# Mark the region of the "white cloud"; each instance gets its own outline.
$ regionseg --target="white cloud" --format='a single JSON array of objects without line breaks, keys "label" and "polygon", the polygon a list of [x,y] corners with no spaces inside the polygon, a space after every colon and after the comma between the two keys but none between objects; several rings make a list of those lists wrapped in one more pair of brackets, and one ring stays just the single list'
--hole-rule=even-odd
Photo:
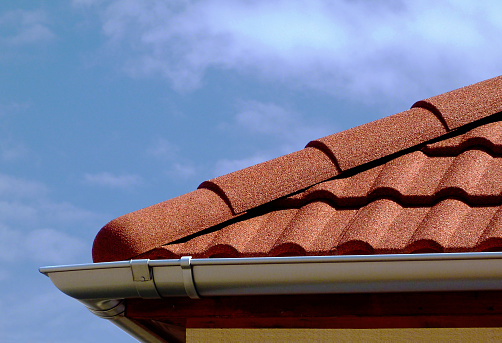
[{"label": "white cloud", "polygon": [[0,223],[7,223],[14,224],[20,228],[24,228],[30,225],[48,225],[61,224],[65,225],[77,222],[82,223],[90,223],[98,220],[102,220],[98,214],[75,206],[69,203],[63,202],[57,202],[48,198],[49,190],[46,185],[39,182],[29,180],[5,174],[0,174]]},{"label": "white cloud", "polygon": [[95,227],[106,220],[100,215],[68,203],[55,201],[49,198],[49,189],[41,183],[4,174],[0,174],[0,261],[35,261],[40,264],[53,263],[68,263],[76,261],[78,257],[82,257],[85,250],[89,249],[88,244],[84,243],[83,239],[69,233],[68,230],[76,230],[87,227]]},{"label": "white cloud", "polygon": [[172,164],[170,169],[167,172],[168,175],[172,175],[176,177],[180,177],[184,179],[187,179],[192,177],[196,175],[198,170],[197,169],[197,168],[192,165],[188,164],[184,164],[176,162],[177,163]]},{"label": "white cloud", "polygon": [[267,103],[256,101],[242,101],[238,107],[238,112],[234,119],[236,125],[246,129],[250,133],[263,135],[271,137],[277,140],[277,145],[281,146],[281,149],[284,153],[303,148],[310,140],[322,137],[333,132],[333,127],[327,128],[317,123],[310,122],[304,118],[300,113],[282,106],[272,103]]},{"label": "white cloud", "polygon": [[28,11],[24,10],[13,10],[0,15],[0,26],[8,33],[2,38],[0,38],[0,42],[9,45],[27,45],[38,44],[51,41],[55,38],[55,35],[49,27],[49,20],[45,12],[41,10]]},{"label": "white cloud", "polygon": [[128,71],[134,74],[163,74],[177,89],[191,89],[200,86],[205,72],[210,68],[234,70],[275,82],[279,81],[297,87],[309,87],[340,96],[348,96],[373,100],[406,97],[426,93],[443,91],[500,74],[502,47],[498,42],[502,32],[502,3],[490,1],[412,2],[391,1],[387,2],[307,0],[287,1],[221,1],[177,2],[128,0],[113,2],[101,11],[103,30],[116,50],[120,46],[126,49],[127,60],[123,61]]},{"label": "white cloud", "polygon": [[25,245],[25,250],[32,259],[46,263],[66,264],[80,256],[89,249],[86,243],[81,239],[60,231],[52,229],[40,229],[29,232],[22,240]]},{"label": "white cloud", "polygon": [[250,156],[233,159],[221,159],[215,162],[214,171],[216,176],[235,171],[303,148],[311,140],[331,134],[334,130],[333,125],[323,125],[316,121],[311,122],[300,113],[287,107],[278,105],[274,103],[268,103],[252,100],[254,101],[240,101],[237,106],[237,110],[232,122],[220,124],[220,129],[237,134],[240,142],[244,138],[256,143],[246,145],[254,150]]},{"label": "white cloud", "polygon": [[26,198],[37,198],[43,196],[48,192],[47,187],[43,184],[39,182],[24,179],[4,174],[0,174],[0,199],[5,198],[13,199]]},{"label": "white cloud", "polygon": [[2,141],[4,142],[0,142],[0,157],[5,161],[12,161],[22,159],[22,158],[27,156],[28,154],[28,150],[25,145],[8,141]]},{"label": "white cloud", "polygon": [[46,196],[32,194],[31,197],[18,197],[18,195],[11,195],[7,194],[0,194],[0,225],[3,224],[14,226],[20,230],[26,230],[35,227],[45,226],[72,227],[83,225],[98,225],[107,219],[101,215],[88,210],[83,209],[66,202],[57,202],[47,198]]},{"label": "white cloud", "polygon": [[43,264],[68,264],[84,254],[88,248],[83,240],[58,230],[52,229],[38,229],[27,232],[23,232],[19,230],[14,230],[5,226],[0,226],[0,261],[12,262],[13,261],[24,261],[28,260]]},{"label": "white cloud", "polygon": [[18,201],[10,201],[0,200],[0,219],[2,223],[8,222],[10,223],[21,222],[25,225],[28,223],[35,223],[39,217],[40,213],[39,209],[29,203]]},{"label": "white cloud", "polygon": [[128,188],[136,186],[141,184],[144,180],[138,175],[130,175],[132,174],[117,175],[107,172],[101,172],[103,173],[91,174],[84,174],[84,181],[88,184],[97,186],[101,186],[113,188]]},{"label": "white cloud", "polygon": [[150,146],[148,147],[146,151],[148,155],[164,159],[170,159],[174,157],[179,150],[179,148],[164,138],[160,137],[154,140]]},{"label": "white cloud", "polygon": [[164,166],[165,172],[168,176],[177,178],[188,179],[196,175],[198,170],[191,161],[189,161],[184,157],[180,155],[180,148],[163,137],[159,137],[154,140],[146,150],[146,154],[151,157],[153,157],[168,166]]},{"label": "white cloud", "polygon": [[40,212],[39,220],[47,225],[74,225],[77,223],[94,224],[103,222],[106,219],[101,215],[85,209],[80,208],[68,202],[56,202],[48,200],[42,200],[33,206]]},{"label": "white cloud", "polygon": [[[8,162],[18,160],[27,156],[29,151],[25,144],[17,138],[13,138],[13,134],[10,130],[6,129],[1,132],[0,143],[0,158],[4,161]],[[19,113],[25,111],[29,108],[29,104],[27,103],[9,102],[11,103],[0,103],[0,119],[4,120],[4,118],[13,117]],[[1,126],[5,128],[10,126],[5,123],[0,123]]]}]

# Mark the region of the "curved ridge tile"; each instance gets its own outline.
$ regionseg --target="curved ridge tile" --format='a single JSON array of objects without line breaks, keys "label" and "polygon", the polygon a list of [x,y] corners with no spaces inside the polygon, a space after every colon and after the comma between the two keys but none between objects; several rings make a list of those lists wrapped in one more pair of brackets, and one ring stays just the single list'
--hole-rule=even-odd
[{"label": "curved ridge tile", "polygon": [[493,249],[495,247],[502,248],[502,206],[498,206],[496,209],[494,214],[490,221],[481,234],[477,243],[478,250],[484,251]]},{"label": "curved ridge tile", "polygon": [[[191,254],[195,257],[200,257],[205,258],[210,257],[212,247],[217,246],[221,247],[224,246],[232,247],[236,253],[236,257],[240,256],[247,246],[251,245],[256,236],[258,235],[261,228],[272,214],[267,212],[266,214],[231,224],[219,230],[206,234],[198,236],[183,244],[171,245],[165,246],[180,256]],[[227,253],[229,252],[227,248]]]},{"label": "curved ridge tile", "polygon": [[259,216],[240,222],[235,223],[229,226],[215,232],[208,239],[211,245],[222,245],[227,244],[235,249],[240,255],[248,246],[253,244],[253,242],[260,233],[261,228],[264,226],[268,219],[272,214],[267,212],[266,214]]},{"label": "curved ridge tile", "polygon": [[454,230],[448,241],[448,243],[444,246],[446,251],[453,252],[472,251],[477,244],[484,230],[488,227],[499,207],[497,206],[484,206],[482,207],[471,207],[469,212],[460,223],[456,230]]},{"label": "curved ridge tile", "polygon": [[[202,258],[213,257],[246,257],[259,256],[352,254],[492,250],[502,250],[502,122],[488,123],[454,137],[431,144],[418,151],[419,145],[446,133],[442,115],[450,130],[488,115],[499,107],[501,77],[417,103],[411,110],[314,141],[303,150],[202,183],[196,191],[120,217],[107,224],[97,235],[93,247],[94,262],[114,261],[135,258],[175,258],[186,255]],[[395,153],[393,158],[359,168],[353,168]],[[168,244],[189,237],[184,243]],[[265,204],[256,211],[247,211]],[[344,174],[339,171],[353,169]],[[448,99],[454,104],[444,104]]]},{"label": "curved ridge tile", "polygon": [[332,205],[323,201],[314,201],[303,206],[299,209],[288,224],[283,230],[277,241],[275,242],[272,254],[277,255],[283,253],[288,244],[293,244],[299,246],[305,251],[313,252],[316,251],[329,251],[331,247],[330,242],[326,240],[325,233],[325,228],[336,210]]},{"label": "curved ridge tile", "polygon": [[442,248],[449,246],[451,238],[461,225],[464,220],[470,213],[471,207],[462,201],[454,199],[446,199],[439,202],[430,209],[423,220],[418,226],[410,240],[408,249],[415,251],[418,249],[417,244],[421,242],[434,242]]},{"label": "curved ridge tile", "polygon": [[411,198],[416,205],[432,204],[432,203],[437,197],[436,191],[442,179],[455,159],[454,157],[438,157],[436,158],[428,158],[425,163],[421,168],[419,172],[409,186],[404,197],[409,204]]},{"label": "curved ridge tile", "polygon": [[378,199],[361,208],[348,224],[345,228],[339,243],[340,246],[352,241],[359,242],[364,242],[368,244],[374,249],[392,225],[401,212],[403,207],[395,201],[388,199]]},{"label": "curved ridge tile", "polygon": [[310,186],[336,176],[339,172],[331,159],[321,151],[315,148],[307,148],[302,150],[225,175],[202,183],[199,188],[220,189],[228,200],[235,213],[240,213]]},{"label": "curved ridge tile", "polygon": [[452,164],[443,176],[437,188],[436,193],[442,196],[465,196],[465,194],[471,194],[475,193],[478,183],[482,179],[486,169],[493,159],[489,154],[481,150],[467,150],[454,159]]},{"label": "curved ridge tile", "polygon": [[426,164],[428,158],[425,154],[419,151],[411,152],[388,162],[383,167],[372,186],[370,192],[373,197],[391,196],[401,199],[403,196],[408,194],[408,189],[415,183],[415,179],[422,171],[423,166]]},{"label": "curved ridge tile", "polygon": [[485,170],[485,172],[480,180],[479,180],[475,189],[471,191],[471,195],[481,201],[491,199],[490,203],[496,201],[502,204],[502,156],[497,158],[492,158]]},{"label": "curved ridge tile", "polygon": [[389,225],[387,230],[380,236],[379,240],[374,242],[373,245],[377,253],[398,253],[403,251],[407,246],[409,241],[426,215],[429,209],[428,207],[405,207],[403,206],[391,225]]},{"label": "curved ridge tile", "polygon": [[453,156],[470,147],[475,146],[481,146],[485,147],[493,153],[502,154],[502,122],[499,121],[486,124],[475,128],[464,134],[460,135],[434,143],[428,145],[422,150],[430,156],[447,155]]},{"label": "curved ridge tile", "polygon": [[246,256],[264,256],[268,255],[281,235],[284,229],[289,223],[299,209],[285,209],[271,212],[266,216],[260,226],[251,239],[247,241],[247,243],[238,248],[240,253]]},{"label": "curved ridge tile", "polygon": [[116,261],[129,259],[160,246],[195,233],[225,221],[233,217],[231,210],[221,198],[212,191],[205,189],[200,189],[152,206],[122,216],[111,221],[100,230],[94,241],[92,253],[94,262]]},{"label": "curved ridge tile", "polygon": [[502,111],[502,75],[494,78],[426,99],[415,103],[411,108],[423,108],[429,110],[442,117],[450,131],[472,122]]},{"label": "curved ridge tile", "polygon": [[338,205],[346,207],[362,205],[367,202],[367,197],[374,182],[383,167],[378,165],[377,167],[364,171],[350,177],[337,179],[326,181],[307,190],[300,196],[307,201],[317,199],[324,199],[332,201]]},{"label": "curved ridge tile", "polygon": [[407,111],[399,113],[344,131],[310,142],[307,147],[312,146],[323,147],[323,151],[328,151],[336,160],[340,169],[344,171],[409,148],[445,134],[447,131],[437,116],[427,110],[420,108],[413,108]]}]

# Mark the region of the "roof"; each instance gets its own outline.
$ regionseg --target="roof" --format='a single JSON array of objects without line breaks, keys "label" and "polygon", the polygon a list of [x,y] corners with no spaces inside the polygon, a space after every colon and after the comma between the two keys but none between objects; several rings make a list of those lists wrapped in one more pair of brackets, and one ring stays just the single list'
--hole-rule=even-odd
[{"label": "roof", "polygon": [[152,206],[125,215],[113,220],[100,230],[93,243],[93,262],[114,261],[141,258],[176,258],[188,255],[195,257],[236,257],[440,252],[502,251],[502,75],[482,82],[417,102],[409,110],[310,142],[305,149],[204,182],[194,191]]}]

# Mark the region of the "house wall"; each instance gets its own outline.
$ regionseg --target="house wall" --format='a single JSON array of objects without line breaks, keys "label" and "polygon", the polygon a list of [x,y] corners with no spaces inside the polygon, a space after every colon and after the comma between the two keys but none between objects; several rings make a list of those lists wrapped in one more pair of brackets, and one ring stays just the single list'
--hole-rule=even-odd
[{"label": "house wall", "polygon": [[212,343],[229,342],[312,342],[385,342],[389,341],[396,342],[468,342],[476,343],[481,342],[502,342],[502,328],[408,328],[404,329],[186,329],[187,343],[202,342]]}]

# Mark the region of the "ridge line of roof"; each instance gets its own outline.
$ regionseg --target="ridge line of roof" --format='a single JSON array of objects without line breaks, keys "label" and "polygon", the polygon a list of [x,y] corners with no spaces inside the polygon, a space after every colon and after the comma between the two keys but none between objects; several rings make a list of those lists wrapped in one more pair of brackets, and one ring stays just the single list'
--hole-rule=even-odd
[{"label": "ridge line of roof", "polygon": [[[96,236],[93,248],[93,257],[95,261],[126,259],[136,256],[168,242],[176,241],[221,224],[241,214],[340,175],[349,173],[362,166],[386,159],[391,159],[415,147],[420,146],[470,125],[480,125],[485,118],[502,111],[502,75],[495,78],[417,102],[408,110],[310,142],[304,149],[225,175],[201,183],[197,190],[142,210],[125,215],[110,222]],[[140,232],[147,237],[137,237]],[[110,244],[115,247],[110,250]]]},{"label": "ridge line of roof", "polygon": [[440,115],[446,124],[449,131],[460,127],[482,118],[502,111],[502,75],[460,88],[416,102],[411,108],[424,108]]},{"label": "ridge line of roof", "polygon": [[[289,154],[203,182],[198,187],[216,190],[224,200],[228,201],[233,212],[240,213],[334,177],[356,167],[387,157],[437,138],[496,113],[502,110],[502,76],[494,78],[416,102],[409,110],[399,113],[309,142],[305,147],[317,149],[330,159],[331,165],[326,161],[320,177],[310,176],[307,182],[292,173],[292,164],[298,163],[298,158],[293,162],[282,163],[295,154],[299,154],[302,150]],[[279,167],[290,177],[277,177],[276,172],[272,177],[264,171]],[[485,108],[479,103],[494,95],[500,102],[490,102],[494,107]],[[452,109],[457,110],[462,107],[462,114],[469,114],[460,118],[451,114]],[[292,180],[296,181],[296,187],[291,187]],[[366,140],[357,140],[363,136]],[[256,177],[262,177],[258,183]],[[493,108],[500,109],[493,113]],[[444,98],[448,100],[446,107]],[[249,190],[254,187],[254,191]]]}]

